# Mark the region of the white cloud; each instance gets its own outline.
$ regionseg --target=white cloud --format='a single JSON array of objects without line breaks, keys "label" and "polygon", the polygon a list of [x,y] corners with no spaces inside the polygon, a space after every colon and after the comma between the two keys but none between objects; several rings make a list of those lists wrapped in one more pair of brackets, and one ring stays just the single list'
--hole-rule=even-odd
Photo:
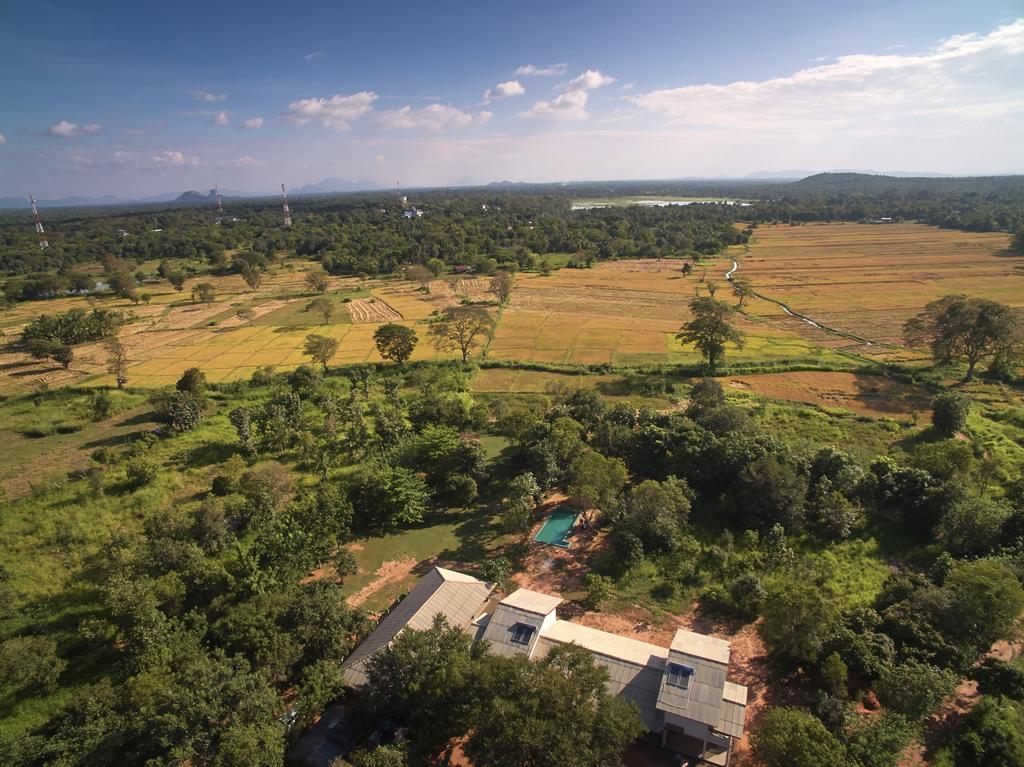
[{"label": "white cloud", "polygon": [[214,113],[211,117],[210,123],[219,126],[226,126],[229,122],[229,117],[227,111],[222,110]]},{"label": "white cloud", "polygon": [[252,167],[261,164],[254,158],[247,155],[243,155],[227,163],[231,167],[237,168]]},{"label": "white cloud", "polygon": [[66,120],[62,120],[57,123],[49,127],[47,131],[50,135],[60,137],[70,137],[79,135],[80,131],[80,127],[76,124]]},{"label": "white cloud", "polygon": [[199,166],[201,163],[200,159],[195,155],[187,156],[180,151],[165,150],[156,155],[153,155],[150,159],[152,163],[159,167],[174,167],[179,168]]},{"label": "white cloud", "polygon": [[541,118],[562,121],[577,121],[586,119],[588,115],[586,108],[589,97],[589,91],[613,83],[615,79],[596,70],[587,70],[561,86],[562,92],[553,99],[538,101],[517,116],[525,118]]},{"label": "white cloud", "polygon": [[0,145],[6,144],[7,142],[5,137],[4,134],[0,133]]},{"label": "white cloud", "polygon": [[285,118],[297,125],[304,125],[311,122],[317,122],[325,126],[340,130],[346,130],[351,122],[372,110],[372,106],[378,97],[374,92],[365,91],[349,95],[335,95],[328,99],[320,98],[303,99],[289,103],[287,111],[283,113]]},{"label": "white cloud", "polygon": [[517,80],[512,80],[500,83],[493,88],[485,90],[484,97],[485,100],[497,100],[524,94],[526,91],[523,85]]},{"label": "white cloud", "polygon": [[409,105],[398,109],[380,112],[377,117],[378,123],[384,127],[399,129],[421,129],[434,132],[466,128],[487,122],[492,116],[492,112],[484,110],[476,113],[468,112],[452,106],[439,104],[431,104],[418,110],[413,110]]},{"label": "white cloud", "polygon": [[634,89],[636,85],[636,81],[632,82],[624,83],[620,88],[625,91],[630,91]]},{"label": "white cloud", "polygon": [[82,126],[82,130],[84,133],[93,134],[99,133],[102,129],[102,124],[95,123],[91,123]]},{"label": "white cloud", "polygon": [[[1024,115],[1024,18],[984,34],[965,34],[948,38],[922,54],[859,54],[840,56],[834,62],[805,68],[787,76],[758,81],[739,81],[724,85],[704,84],[659,89],[629,97],[635,105],[673,121],[698,126],[741,129],[748,127],[763,131],[773,129],[796,140],[812,131],[845,127],[866,132],[906,131],[907,135],[927,135],[922,121],[931,117],[961,120],[958,129],[967,130],[963,121],[1001,119],[1007,120]],[[955,124],[934,125],[945,130]]]},{"label": "white cloud", "polygon": [[129,138],[140,138],[144,137],[145,133],[144,129],[129,129],[125,131],[125,135]]},{"label": "white cloud", "polygon": [[539,101],[527,110],[520,112],[518,116],[526,118],[542,118],[563,121],[575,121],[587,119],[586,105],[588,100],[588,93],[584,90],[575,90],[563,93],[548,101]]},{"label": "white cloud", "polygon": [[615,82],[615,78],[605,75],[597,70],[586,70],[583,73],[569,81],[563,88],[568,91],[592,90]]},{"label": "white cloud", "polygon": [[226,94],[221,94],[209,92],[201,90],[193,90],[186,93],[191,97],[198,102],[207,103],[213,103],[224,100],[227,98]]},{"label": "white cloud", "polygon": [[258,116],[246,120],[242,123],[240,127],[247,129],[257,129],[263,127],[264,119]]},{"label": "white cloud", "polygon": [[304,55],[304,59],[308,61],[315,59],[323,55],[324,51],[316,51]]},{"label": "white cloud", "polygon": [[539,66],[532,64],[524,65],[517,68],[514,74],[521,76],[559,76],[565,74],[567,67],[566,63],[560,63],[546,66]]}]

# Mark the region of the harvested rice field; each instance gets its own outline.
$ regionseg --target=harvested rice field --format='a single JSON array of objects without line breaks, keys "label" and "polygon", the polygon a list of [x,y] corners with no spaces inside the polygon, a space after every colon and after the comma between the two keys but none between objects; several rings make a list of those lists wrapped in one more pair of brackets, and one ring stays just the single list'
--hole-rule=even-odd
[{"label": "harvested rice field", "polygon": [[[1001,233],[970,233],[910,223],[873,225],[869,224],[841,223],[798,226],[778,225],[758,227],[748,253],[739,256],[739,274],[749,278],[759,293],[787,304],[791,309],[825,325],[879,343],[899,344],[902,324],[931,301],[953,292],[992,299],[1012,306],[1024,307],[1024,257],[1008,254],[1009,236]],[[815,341],[822,334],[807,324],[786,315],[781,306],[755,298],[748,303],[748,313],[774,325],[799,328],[801,335]],[[906,354],[895,354],[895,358],[907,358]]]}]

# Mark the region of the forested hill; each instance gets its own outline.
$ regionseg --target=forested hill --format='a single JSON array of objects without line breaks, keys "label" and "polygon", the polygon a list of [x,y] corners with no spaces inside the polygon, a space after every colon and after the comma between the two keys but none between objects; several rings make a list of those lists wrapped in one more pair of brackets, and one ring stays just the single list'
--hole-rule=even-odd
[{"label": "forested hill", "polygon": [[945,196],[956,195],[1016,195],[1024,197],[1024,175],[981,176],[977,177],[903,177],[858,173],[820,173],[784,185],[783,194],[855,194],[859,195],[908,194]]}]

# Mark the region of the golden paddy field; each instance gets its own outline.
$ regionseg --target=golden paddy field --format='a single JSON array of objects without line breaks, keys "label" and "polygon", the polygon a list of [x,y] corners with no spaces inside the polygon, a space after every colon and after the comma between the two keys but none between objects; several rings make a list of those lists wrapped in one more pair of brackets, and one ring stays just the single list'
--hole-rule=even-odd
[{"label": "golden paddy field", "polygon": [[[494,360],[573,364],[666,365],[698,362],[699,356],[674,338],[689,315],[688,301],[717,284],[717,298],[735,301],[725,276],[734,258],[760,294],[780,301],[826,325],[874,341],[868,345],[812,327],[767,300],[749,299],[738,322],[747,335],[744,349],[727,349],[730,364],[768,362],[849,366],[860,358],[924,360],[923,353],[900,347],[900,325],[932,299],[958,291],[1024,307],[1024,258],[1007,254],[1008,235],[967,233],[913,224],[760,226],[752,243],[699,263],[689,277],[682,274],[680,261],[666,259],[601,263],[592,269],[560,269],[547,276],[531,273],[518,274],[510,303],[500,312],[497,332],[481,353]],[[135,312],[136,320],[121,333],[131,359],[129,385],[158,386],[172,383],[189,367],[201,367],[212,381],[239,380],[266,364],[284,371],[310,361],[300,349],[308,333],[326,334],[341,341],[332,365],[379,361],[371,336],[382,322],[393,321],[418,328],[421,338],[413,359],[441,357],[425,340],[426,320],[436,311],[464,300],[492,300],[486,278],[436,279],[424,293],[417,284],[397,278],[374,279],[332,278],[328,295],[337,309],[328,322],[306,310],[305,272],[316,264],[291,258],[267,276],[258,290],[250,291],[238,276],[194,278],[178,293],[164,282],[139,287],[150,299],[137,307],[123,300],[76,297],[21,304],[0,315],[0,331],[11,337],[35,314],[99,305]],[[68,372],[0,347],[0,392],[73,382],[109,383],[103,347],[83,345]],[[192,303],[191,288],[200,281],[214,283],[217,295],[213,304]],[[236,316],[243,307],[254,312],[251,321]]]}]

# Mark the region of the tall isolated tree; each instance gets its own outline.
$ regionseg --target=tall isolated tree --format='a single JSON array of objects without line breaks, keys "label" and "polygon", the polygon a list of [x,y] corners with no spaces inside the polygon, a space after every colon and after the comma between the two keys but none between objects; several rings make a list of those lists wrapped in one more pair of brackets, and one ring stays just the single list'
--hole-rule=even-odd
[{"label": "tall isolated tree", "polygon": [[129,361],[127,348],[116,336],[106,341],[106,346],[108,353],[107,371],[114,375],[117,388],[122,389],[127,382],[127,370]]},{"label": "tall isolated tree", "polygon": [[303,350],[313,361],[321,363],[326,372],[328,363],[337,351],[340,342],[336,339],[316,334],[311,334],[306,337],[303,347]]},{"label": "tall isolated tree", "polygon": [[216,294],[215,287],[210,283],[203,282],[194,286],[192,290],[192,298],[194,302],[211,303],[215,300]]},{"label": "tall isolated tree", "polygon": [[1024,344],[1024,324],[1014,310],[1003,304],[987,299],[956,295],[949,295],[928,304],[923,311],[906,322],[903,329],[904,340],[911,346],[928,346],[936,363],[966,362],[967,366],[964,382],[973,380],[977,363],[983,360],[1010,356]]},{"label": "tall isolated tree", "polygon": [[736,276],[731,279],[731,284],[733,293],[738,299],[738,306],[742,307],[746,299],[754,294],[753,286],[749,278],[741,276]]},{"label": "tall isolated tree", "polygon": [[476,339],[482,336],[487,337],[494,331],[495,320],[485,308],[470,306],[458,306],[450,308],[430,322],[428,335],[433,345],[440,351],[460,351],[463,363],[467,363],[470,355],[470,351]]},{"label": "tall isolated tree", "polygon": [[690,306],[693,318],[683,326],[675,337],[684,343],[692,343],[705,359],[710,370],[714,371],[724,359],[726,343],[732,343],[742,349],[744,334],[732,326],[729,321],[736,311],[734,307],[713,298],[704,296],[691,300]]},{"label": "tall isolated tree", "polygon": [[418,341],[417,335],[414,329],[394,323],[388,323],[378,327],[373,336],[377,348],[382,358],[402,364],[408,360],[413,352]]},{"label": "tall isolated tree", "polygon": [[317,267],[306,273],[305,282],[310,291],[321,295],[325,293],[329,284],[329,279],[327,274],[322,267]]},{"label": "tall isolated tree", "polygon": [[430,281],[434,279],[434,272],[424,266],[417,264],[406,267],[404,274],[407,280],[420,283],[421,289],[428,290]]},{"label": "tall isolated tree", "polygon": [[305,310],[311,312],[321,315],[323,318],[323,324],[328,324],[336,309],[336,304],[327,298],[323,297],[319,297],[307,303]]},{"label": "tall isolated tree", "polygon": [[503,270],[498,272],[491,278],[490,285],[491,291],[497,296],[499,303],[503,305],[507,303],[511,295],[515,278],[511,272]]}]

